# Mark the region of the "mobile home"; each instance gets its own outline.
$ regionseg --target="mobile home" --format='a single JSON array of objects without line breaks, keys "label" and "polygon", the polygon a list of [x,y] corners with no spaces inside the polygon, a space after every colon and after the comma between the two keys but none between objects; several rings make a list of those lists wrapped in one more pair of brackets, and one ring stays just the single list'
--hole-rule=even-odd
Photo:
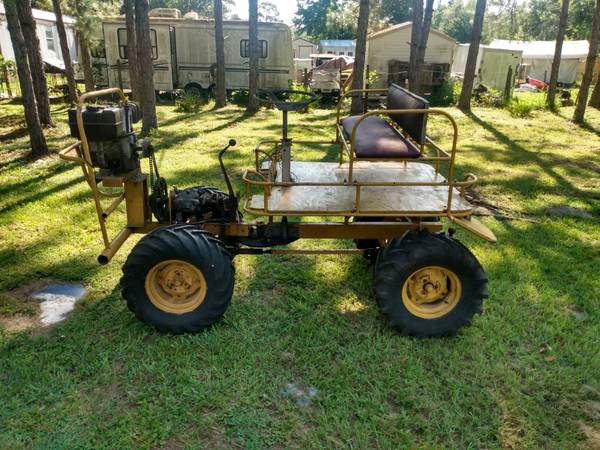
[{"label": "mobile home", "polygon": [[[517,73],[517,69],[521,63],[522,59],[522,50],[515,50],[498,48],[494,48],[484,45],[480,45],[477,57],[475,73],[476,73],[475,86],[482,84],[487,87],[501,91],[505,90],[509,68],[512,74],[512,81]],[[463,77],[465,69],[470,44],[460,44],[457,48],[452,67],[452,74]]]},{"label": "mobile home", "polygon": [[320,53],[326,54],[330,54],[346,56],[354,57],[356,49],[356,42],[353,40],[343,40],[333,39],[331,40],[321,40],[319,44],[319,49]]},{"label": "mobile home", "polygon": [[[64,70],[64,66],[56,22],[55,13],[37,9],[32,9],[33,16],[36,23],[36,33],[40,42],[40,49],[43,61],[48,65],[59,70]],[[6,21],[4,6],[0,1],[0,52],[5,58],[14,60],[14,53]],[[63,15],[70,55],[73,61],[77,61],[77,47],[75,41],[75,34],[74,29],[75,21],[71,16]]]},{"label": "mobile home", "polygon": [[[215,84],[216,68],[216,58],[214,32],[214,20],[198,19],[196,15],[179,16],[178,12],[170,16],[164,13],[150,15],[150,34],[154,72],[155,90],[170,91],[177,89],[183,89],[194,92],[209,88]],[[293,77],[293,60],[290,28],[286,25],[281,23],[259,23],[258,33],[260,54],[259,67],[259,88],[286,89]],[[224,21],[226,86],[228,90],[248,89],[249,54],[248,23],[244,21]],[[108,69],[108,85],[129,88],[128,58],[127,49],[127,33],[123,16],[104,19],[103,28],[106,62]]]},{"label": "mobile home", "polygon": [[[393,83],[402,83],[407,77],[410,54],[410,49],[412,26],[412,22],[407,22],[392,26],[371,34],[367,37],[367,63],[371,71],[375,71],[380,75],[377,81],[371,87],[383,87]],[[425,54],[425,64],[422,83],[423,86],[434,86],[440,84],[449,73],[453,58],[456,41],[438,30],[431,28]]]},{"label": "mobile home", "polygon": [[[498,48],[516,50],[522,51],[523,64],[528,65],[529,76],[545,82],[549,82],[552,63],[554,57],[556,41],[517,41],[503,40],[495,39],[489,45],[494,48]],[[577,41],[564,41],[562,49],[560,65],[559,69],[558,82],[567,85],[571,85],[575,83],[583,71],[585,66],[584,64],[589,50],[589,43],[586,39]]]}]

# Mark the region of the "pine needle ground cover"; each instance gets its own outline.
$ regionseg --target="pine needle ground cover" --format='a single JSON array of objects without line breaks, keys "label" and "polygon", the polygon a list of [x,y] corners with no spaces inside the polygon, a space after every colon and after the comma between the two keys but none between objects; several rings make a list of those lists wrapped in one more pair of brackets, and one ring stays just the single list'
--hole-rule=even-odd
[{"label": "pine needle ground cover", "polygon": [[[473,171],[482,180],[473,194],[487,216],[480,218],[498,235],[498,245],[487,244],[460,230],[456,235],[474,251],[488,273],[490,297],[482,314],[456,338],[423,340],[400,337],[386,327],[373,300],[370,267],[360,256],[244,256],[236,258],[236,290],[224,320],[204,334],[179,336],[161,335],[134,319],[119,293],[120,268],[136,239],[130,241],[107,267],[95,263],[101,244],[93,205],[79,169],[52,156],[35,162],[26,160],[27,136],[23,131],[21,106],[0,104],[0,348],[0,448],[70,449],[75,448],[246,448],[589,448],[600,443],[600,113],[590,109],[586,129],[570,124],[570,107],[556,114],[541,111],[526,119],[512,118],[507,111],[479,108],[468,116],[449,108],[460,126],[458,177]],[[241,170],[252,165],[255,141],[280,135],[280,112],[263,110],[253,117],[233,105],[217,112],[208,106],[195,114],[175,113],[173,104],[158,107],[160,129],[153,137],[162,174],[179,187],[202,184],[224,188],[216,155],[231,137],[239,142],[226,156],[227,165],[239,189]],[[51,328],[29,327],[37,307],[18,298],[17,291],[45,280],[82,282],[89,292],[66,321]],[[290,115],[290,134],[297,138],[332,138],[334,111],[316,108],[309,113]],[[60,126],[47,134],[55,152],[70,143],[64,106],[53,111]],[[308,147],[295,150],[298,159],[335,160],[335,150]],[[351,241],[307,241],[293,245],[352,247]],[[429,126],[435,138],[446,143],[450,135],[437,121]]]}]

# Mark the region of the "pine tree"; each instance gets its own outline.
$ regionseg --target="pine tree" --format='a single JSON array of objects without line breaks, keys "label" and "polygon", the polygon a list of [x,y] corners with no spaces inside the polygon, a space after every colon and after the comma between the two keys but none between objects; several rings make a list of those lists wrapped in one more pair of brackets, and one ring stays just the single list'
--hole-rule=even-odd
[{"label": "pine tree", "polygon": [[546,102],[549,108],[554,109],[555,107],[555,100],[557,84],[562,53],[562,49],[566,31],[568,15],[569,0],[562,0],[562,4],[556,41],[554,57],[552,62],[550,78],[548,89]]},{"label": "pine tree", "polygon": [[17,9],[16,2],[21,0],[5,0],[4,4],[7,23],[10,36],[14,52],[18,76],[21,89],[26,122],[29,133],[32,152],[32,156],[37,157],[48,154],[48,148],[46,143],[38,113],[31,72],[29,64],[27,47],[20,23]]},{"label": "pine tree", "polygon": [[598,40],[600,32],[600,0],[596,0],[596,4],[591,28],[589,44],[589,52],[586,61],[584,73],[581,84],[573,117],[573,121],[580,124],[584,122],[585,111],[588,98],[590,85],[592,80],[594,67],[598,48]]},{"label": "pine tree", "polygon": [[64,24],[60,0],[52,0],[54,12],[56,17],[56,24],[59,37],[61,51],[65,69],[65,74],[67,81],[69,100],[73,103],[77,101],[77,91],[73,67],[70,55],[66,31]]},{"label": "pine tree", "polygon": [[51,116],[48,89],[43,59],[42,58],[39,39],[36,30],[36,23],[33,15],[30,0],[21,0],[16,2],[17,11],[21,27],[21,31],[23,35],[26,45],[37,108],[40,122],[43,126],[54,126]]},{"label": "pine tree", "polygon": [[249,42],[248,46],[249,54],[249,96],[247,108],[247,112],[258,112],[260,105],[258,94],[259,82],[259,61],[260,53],[258,37],[258,0],[249,0]]},{"label": "pine tree", "polygon": [[223,9],[222,0],[214,0],[215,35],[216,63],[216,108],[221,108],[225,106],[227,100],[225,72],[225,59],[224,44],[223,21]]},{"label": "pine tree", "polygon": [[458,108],[464,111],[471,111],[471,98],[474,82],[476,65],[479,48],[481,42],[481,38],[486,7],[486,0],[477,0],[475,10],[471,39],[465,69],[462,88],[458,104]]},{"label": "pine tree", "polygon": [[[369,0],[360,0],[357,33],[355,61],[354,60],[353,72],[352,89],[362,89],[364,84],[364,78],[366,58],[366,50],[368,29],[369,13]],[[351,112],[356,115],[359,114],[363,111],[363,99],[361,95],[355,95],[352,97]]]},{"label": "pine tree", "polygon": [[147,135],[152,129],[157,128],[156,103],[153,75],[154,75],[152,49],[150,37],[149,16],[148,17],[149,7],[148,0],[135,0],[135,23],[138,52],[138,62],[140,70],[140,93],[139,98],[141,105],[143,122],[142,129],[142,134]]}]

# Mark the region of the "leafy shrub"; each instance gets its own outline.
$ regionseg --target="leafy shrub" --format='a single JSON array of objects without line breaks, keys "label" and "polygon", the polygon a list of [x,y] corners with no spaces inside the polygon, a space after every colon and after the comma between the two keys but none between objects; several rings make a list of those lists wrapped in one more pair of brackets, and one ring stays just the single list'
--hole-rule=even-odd
[{"label": "leafy shrub", "polygon": [[454,105],[457,101],[460,94],[460,87],[457,91],[456,87],[459,83],[458,81],[453,79],[449,79],[444,81],[441,85],[433,87],[429,100],[432,106],[450,106]]},{"label": "leafy shrub", "polygon": [[474,89],[473,94],[474,99],[476,104],[483,107],[500,108],[506,106],[503,95],[498,91],[494,89],[483,87],[481,84],[478,88]]},{"label": "leafy shrub", "polygon": [[378,72],[374,70],[370,70],[366,81],[369,85],[373,85],[374,84],[381,78],[379,73]]},{"label": "leafy shrub", "polygon": [[183,91],[179,96],[176,101],[176,106],[175,110],[179,112],[191,113],[195,113],[200,111],[207,101],[204,97],[196,95],[196,94]]},{"label": "leafy shrub", "polygon": [[[311,94],[313,93],[312,89],[308,86],[303,85],[302,83],[290,82],[290,89],[295,91],[304,92]],[[307,95],[299,94],[292,94],[287,97],[288,101],[296,102],[297,101],[303,101],[308,99]],[[305,108],[298,112],[307,112],[315,107],[319,102],[316,101],[310,104]]]},{"label": "leafy shrub", "polygon": [[236,90],[231,92],[230,97],[230,102],[238,106],[247,106],[249,99],[249,92],[246,90]]},{"label": "leafy shrub", "polygon": [[509,101],[507,108],[512,117],[524,118],[531,117],[532,113],[535,108],[531,103],[525,102],[520,101],[517,96]]}]

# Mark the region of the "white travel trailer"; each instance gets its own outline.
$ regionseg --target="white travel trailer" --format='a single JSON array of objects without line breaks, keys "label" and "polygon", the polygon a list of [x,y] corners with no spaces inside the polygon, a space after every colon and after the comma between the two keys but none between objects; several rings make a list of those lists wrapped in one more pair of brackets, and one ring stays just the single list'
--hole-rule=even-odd
[{"label": "white travel trailer", "polygon": [[[216,58],[214,32],[214,20],[198,19],[196,14],[187,14],[183,18],[177,10],[163,10],[150,14],[150,34],[153,59],[155,90],[168,91],[180,89],[196,92],[209,88],[215,84],[216,68]],[[260,48],[259,73],[259,87],[267,89],[286,89],[293,78],[293,59],[290,28],[283,23],[259,23],[258,33]],[[226,86],[228,90],[248,89],[249,54],[248,23],[244,21],[224,21]],[[108,86],[129,88],[127,37],[124,16],[104,19],[103,26],[108,82]]]},{"label": "white travel trailer", "polygon": [[[43,61],[48,65],[59,70],[64,70],[64,66],[56,23],[56,18],[53,12],[36,9],[32,9],[33,16],[36,23],[36,31],[40,44],[40,49]],[[0,1],[0,52],[5,58],[14,60],[14,53],[6,21],[3,2]],[[65,25],[70,56],[73,61],[77,61],[77,47],[75,41],[75,33],[74,29],[75,21],[72,17],[63,14],[63,20]]]}]

